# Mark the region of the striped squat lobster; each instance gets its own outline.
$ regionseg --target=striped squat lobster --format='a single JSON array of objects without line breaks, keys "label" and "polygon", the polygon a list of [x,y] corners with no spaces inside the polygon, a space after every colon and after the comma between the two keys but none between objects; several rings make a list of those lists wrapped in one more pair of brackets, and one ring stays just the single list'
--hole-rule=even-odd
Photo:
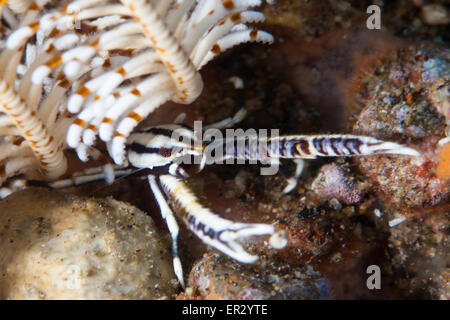
[{"label": "striped squat lobster", "polygon": [[[212,141],[201,141],[202,133],[197,132],[187,124],[176,123],[168,125],[161,125],[138,130],[129,136],[126,146],[126,154],[130,170],[116,171],[117,175],[123,175],[137,169],[146,169],[149,184],[171,235],[174,271],[181,285],[184,286],[182,267],[178,252],[177,240],[179,231],[176,216],[184,221],[188,228],[205,243],[219,250],[242,263],[251,263],[256,261],[257,257],[246,252],[238,241],[248,237],[260,235],[270,235],[269,243],[272,248],[281,249],[288,243],[283,231],[276,231],[273,225],[235,222],[220,217],[202,204],[184,182],[189,176],[183,167],[183,163],[195,163],[191,157],[199,157],[199,169],[202,170],[206,164],[217,163],[229,159],[278,164],[280,159],[293,159],[297,166],[294,176],[290,178],[283,192],[287,193],[294,189],[303,169],[303,159],[313,159],[317,157],[338,157],[363,156],[377,154],[399,154],[413,156],[420,155],[416,150],[396,143],[383,141],[366,136],[338,134],[322,135],[290,135],[275,137],[234,136]],[[64,187],[100,179],[101,175],[78,177],[78,180],[69,179],[48,184],[53,187]],[[240,121],[246,113],[242,109],[233,117],[208,126],[206,128],[222,129]],[[211,158],[212,150],[218,151]],[[252,147],[252,138],[256,143]]]},{"label": "striped squat lobster", "polygon": [[[180,217],[195,234],[208,244],[241,262],[250,263],[258,259],[245,251],[238,241],[254,235],[271,235],[271,246],[279,248],[286,244],[286,239],[272,225],[233,222],[218,216],[199,202],[183,181],[188,175],[180,164],[186,156],[201,157],[200,168],[209,163],[208,148],[222,150],[219,160],[232,159],[277,162],[280,158],[299,159],[321,156],[351,156],[387,153],[418,155],[417,151],[395,143],[382,141],[370,137],[349,135],[284,136],[258,139],[266,148],[252,148],[248,138],[227,138],[209,143],[201,142],[192,128],[179,123],[153,127],[145,130],[133,131],[137,125],[163,103],[169,100],[187,104],[196,99],[203,89],[199,71],[206,63],[225,50],[241,43],[253,41],[271,43],[274,37],[263,31],[248,28],[247,23],[264,21],[264,14],[247,9],[261,4],[262,0],[122,0],[118,1],[96,0],[63,0],[58,3],[50,0],[0,0],[1,25],[5,48],[0,55],[0,184],[21,173],[27,179],[44,178],[48,180],[56,180],[65,173],[68,165],[64,150],[73,147],[82,161],[103,155],[94,147],[97,136],[106,143],[109,155],[118,166],[149,169],[148,180],[171,234],[175,274],[184,287],[182,268],[177,249],[178,227],[172,204],[180,206]],[[122,171],[113,172],[108,164],[105,176],[109,182]],[[242,113],[233,119],[217,124],[218,128],[238,122]],[[292,190],[296,180],[292,178],[285,192]],[[48,184],[55,187],[65,185],[64,180]],[[299,160],[295,176],[300,176],[302,166]],[[174,133],[184,138],[180,141],[173,138]]]}]

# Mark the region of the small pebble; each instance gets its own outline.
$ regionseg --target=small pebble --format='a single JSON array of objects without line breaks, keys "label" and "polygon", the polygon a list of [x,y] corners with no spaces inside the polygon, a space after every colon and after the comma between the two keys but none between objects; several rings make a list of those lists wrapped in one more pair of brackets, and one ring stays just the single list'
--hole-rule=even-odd
[{"label": "small pebble", "polygon": [[171,283],[174,278],[169,240],[164,233],[160,233],[149,216],[131,205],[108,198],[101,200],[77,197],[72,195],[40,188],[30,188],[13,194],[0,202],[0,299],[157,299],[174,296],[178,286]]},{"label": "small pebble", "polygon": [[421,16],[422,20],[425,24],[432,25],[442,25],[449,24],[450,22],[450,16],[448,11],[443,5],[437,4],[428,4],[430,5],[426,5],[421,8]]}]

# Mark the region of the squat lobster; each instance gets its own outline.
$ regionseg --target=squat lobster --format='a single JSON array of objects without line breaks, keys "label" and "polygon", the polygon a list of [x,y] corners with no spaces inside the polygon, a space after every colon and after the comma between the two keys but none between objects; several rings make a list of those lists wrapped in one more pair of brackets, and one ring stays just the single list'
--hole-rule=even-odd
[{"label": "squat lobster", "polygon": [[[213,145],[223,150],[221,157],[215,160],[235,159],[260,161],[264,159],[277,163],[281,158],[297,160],[297,169],[284,191],[286,193],[293,189],[301,173],[302,159],[312,159],[317,157],[360,156],[376,154],[400,154],[414,156],[420,155],[416,150],[391,142],[387,142],[370,137],[354,135],[291,135],[258,139],[266,144],[266,148],[251,149],[248,137],[233,137],[210,143],[199,141],[198,135],[193,128],[184,124],[177,123],[156,126],[137,131],[129,136],[126,146],[126,155],[131,168],[149,170],[148,181],[171,235],[174,271],[180,283],[184,288],[184,281],[182,267],[178,252],[177,242],[179,231],[176,216],[184,221],[189,229],[205,243],[243,263],[251,263],[257,260],[257,256],[249,255],[238,241],[256,235],[270,235],[269,245],[278,249],[284,247],[287,241],[282,231],[276,231],[273,225],[235,222],[220,217],[208,208],[204,207],[184,182],[188,175],[181,165],[186,156],[200,157],[200,171],[205,164],[211,162],[205,150]],[[232,118],[206,127],[220,129],[239,122],[244,117],[244,112],[240,111]],[[64,183],[51,183],[47,185],[57,187],[72,185],[73,181],[69,180]],[[80,183],[100,179],[101,174],[79,180]],[[243,139],[248,143],[242,144],[236,143],[238,139]],[[174,210],[173,205],[177,206],[179,210]],[[120,170],[117,174],[124,174]]]},{"label": "squat lobster", "polygon": [[[274,40],[268,33],[249,28],[245,23],[264,21],[264,14],[247,9],[262,3],[258,0],[161,0],[157,1],[125,0],[111,2],[104,0],[88,0],[68,1],[54,9],[48,0],[9,0],[0,4],[4,19],[13,30],[6,41],[6,49],[0,54],[0,106],[5,114],[0,115],[1,140],[0,167],[0,183],[14,175],[40,168],[42,175],[53,179],[63,174],[67,165],[63,150],[69,147],[75,149],[81,160],[102,155],[93,146],[97,135],[107,144],[108,150],[115,163],[125,168],[125,161],[133,168],[150,170],[148,180],[171,234],[175,274],[184,287],[182,267],[178,254],[177,240],[179,231],[172,205],[180,206],[179,216],[195,234],[208,244],[241,262],[249,263],[258,259],[245,251],[238,241],[254,235],[271,235],[270,245],[279,249],[287,242],[272,225],[234,222],[220,217],[202,205],[183,181],[188,175],[180,164],[186,156],[201,157],[200,168],[209,163],[206,150],[213,147],[222,150],[221,159],[237,159],[253,161],[269,160],[274,163],[283,158],[300,160],[320,156],[350,156],[388,153],[419,155],[415,150],[390,142],[386,142],[369,137],[350,135],[319,135],[307,136],[295,135],[259,139],[267,148],[253,149],[245,138],[227,138],[209,143],[199,141],[195,131],[191,127],[178,123],[153,127],[133,132],[134,128],[160,105],[169,100],[185,103],[193,101],[201,93],[202,85],[199,69],[218,54],[238,44],[253,41],[269,43]],[[221,128],[236,123],[243,117],[241,112],[234,118],[209,127]],[[124,171],[112,172],[109,164],[106,176],[109,181]],[[292,178],[284,192],[292,191],[296,180]],[[51,186],[63,186],[70,181],[47,183]],[[296,177],[300,175],[302,162],[298,161]],[[184,137],[183,142],[173,138],[174,134]],[[238,148],[239,142],[244,142],[244,148]],[[14,14],[22,20],[16,22]],[[84,28],[73,28],[78,24]]]},{"label": "squat lobster", "polygon": [[[190,230],[206,243],[243,263],[253,263],[258,257],[248,254],[237,241],[241,239],[257,235],[271,235],[269,243],[273,248],[283,248],[287,241],[272,225],[247,223],[237,223],[220,217],[201,204],[183,181],[188,175],[180,165],[180,160],[186,155],[201,156],[202,160],[200,170],[207,161],[204,151],[209,146],[203,142],[200,148],[194,148],[198,143],[195,132],[185,125],[176,124],[172,125],[154,127],[130,135],[127,146],[127,154],[130,165],[139,168],[147,168],[155,170],[148,177],[150,186],[160,207],[161,213],[167,224],[172,237],[172,244],[175,272],[180,282],[184,286],[181,264],[178,257],[177,248],[178,226],[171,205],[167,200],[171,197],[181,210],[180,217],[186,224]],[[260,148],[254,153],[247,142],[242,150],[236,142],[237,138],[215,141],[215,146],[223,149],[223,159],[231,158],[236,159],[260,161],[264,159],[278,162],[281,158],[298,160],[318,157],[349,156],[359,156],[377,154],[401,154],[415,156],[420,155],[416,150],[391,142],[387,142],[370,137],[353,135],[291,135],[275,138],[262,138],[263,142],[267,143],[267,148]],[[189,138],[186,144],[181,146],[179,141],[173,138],[175,132]],[[301,176],[302,161],[298,162],[294,180]],[[289,192],[295,187],[295,183],[290,182],[283,192]]]}]

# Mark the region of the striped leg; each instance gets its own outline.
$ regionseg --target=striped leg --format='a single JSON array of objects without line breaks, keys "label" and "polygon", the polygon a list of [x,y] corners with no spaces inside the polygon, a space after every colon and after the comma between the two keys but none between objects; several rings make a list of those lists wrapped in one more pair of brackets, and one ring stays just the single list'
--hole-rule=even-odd
[{"label": "striped leg", "polygon": [[298,180],[302,173],[304,168],[304,160],[302,159],[296,159],[292,160],[294,161],[296,165],[296,169],[294,174],[293,176],[288,178],[287,180],[288,182],[287,186],[283,189],[283,194],[286,194],[290,192],[297,186]]},{"label": "striped leg", "polygon": [[420,155],[417,151],[411,148],[392,142],[380,140],[368,136],[348,135],[343,135],[333,134],[335,135],[289,136],[284,136],[269,139],[269,157],[274,157],[291,159],[325,157],[350,156],[361,156],[377,154],[400,154],[414,156]]},{"label": "striped leg", "polygon": [[[317,157],[334,157],[363,156],[379,154],[393,154],[413,156],[420,156],[419,152],[411,148],[392,142],[380,140],[368,136],[348,135],[295,135],[265,138],[256,138],[245,135],[239,136],[233,136],[220,140],[216,140],[207,146],[203,155],[200,170],[205,164],[218,163],[223,160],[232,159],[276,163],[275,160],[284,159],[291,159],[295,161],[297,166],[294,177],[287,180],[288,184],[282,192],[287,193],[293,190],[297,183],[297,178],[300,176],[303,169],[303,159],[313,159]],[[210,150],[218,150],[222,151],[219,157],[215,152],[213,158],[209,159],[213,153]],[[268,171],[263,174],[275,174],[277,171]]]},{"label": "striped leg", "polygon": [[50,182],[46,181],[34,180],[29,180],[26,182],[26,186],[43,186],[55,189],[61,189],[76,186],[78,186],[89,183],[103,180],[110,184],[117,178],[128,176],[134,174],[137,170],[134,168],[114,169],[109,165],[104,165],[106,166],[86,169],[75,173],[68,178]]},{"label": "striped leg", "polygon": [[178,255],[178,246],[177,244],[179,232],[179,228],[174,215],[167,202],[159,187],[157,182],[155,176],[149,174],[148,179],[152,191],[157,201],[160,208],[161,214],[167,225],[172,239],[172,251],[174,272],[180,283],[183,288],[185,287],[183,275],[183,271],[181,261]]},{"label": "striped leg", "polygon": [[[250,141],[255,142],[254,137],[247,136],[245,135],[227,137],[224,139],[215,141],[207,146],[213,149],[222,149],[221,161],[230,158],[253,161],[263,161],[269,159],[314,159],[317,157],[333,157],[364,156],[378,154],[394,154],[414,156],[420,156],[419,152],[403,145],[392,142],[380,140],[367,136],[334,134],[332,135],[294,135],[264,138],[258,138],[256,143],[250,143]],[[204,157],[209,156],[208,152]]]}]

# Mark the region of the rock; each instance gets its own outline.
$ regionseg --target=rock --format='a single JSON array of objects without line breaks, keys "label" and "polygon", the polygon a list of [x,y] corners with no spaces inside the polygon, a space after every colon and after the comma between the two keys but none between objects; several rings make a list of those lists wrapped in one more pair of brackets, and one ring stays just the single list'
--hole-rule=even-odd
[{"label": "rock", "polygon": [[364,194],[364,187],[362,182],[355,181],[348,170],[334,163],[322,166],[316,177],[312,183],[311,188],[318,198],[318,200],[326,201],[333,199],[336,204],[336,200],[348,205],[349,204],[354,204],[360,202]]},{"label": "rock", "polygon": [[30,188],[12,195],[0,202],[0,299],[155,299],[171,297],[176,292],[177,284],[173,272],[169,238],[160,235],[151,218],[136,208],[109,198],[100,200],[84,198],[40,188]]},{"label": "rock", "polygon": [[355,133],[373,136],[382,139],[412,144],[421,153],[421,157],[386,156],[362,157],[355,159],[359,164],[359,168],[378,189],[381,196],[395,206],[418,206],[435,205],[447,201],[450,193],[450,187],[445,177],[445,169],[439,168],[439,164],[446,161],[445,153],[440,157],[441,149],[438,142],[446,137],[449,122],[446,118],[446,108],[448,96],[444,95],[448,88],[448,80],[450,76],[449,50],[423,44],[418,46],[411,46],[381,59],[376,67],[360,82],[364,84],[364,90],[361,90],[360,96],[365,96],[365,107],[359,115],[353,127]]},{"label": "rock", "polygon": [[420,208],[410,209],[401,213],[402,216],[408,216],[407,220],[390,229],[389,246],[389,252],[391,257],[390,270],[395,274],[392,278],[396,287],[403,289],[409,297],[416,298],[439,299],[450,300],[450,263],[449,230],[450,204],[447,204],[427,209]]},{"label": "rock", "polygon": [[218,253],[208,252],[192,269],[189,279],[189,286],[195,289],[198,295],[206,299],[258,300],[263,299],[331,299],[330,286],[325,277],[311,268],[303,268],[278,261],[272,258],[270,260],[263,258],[255,264],[249,265],[239,263]]}]

